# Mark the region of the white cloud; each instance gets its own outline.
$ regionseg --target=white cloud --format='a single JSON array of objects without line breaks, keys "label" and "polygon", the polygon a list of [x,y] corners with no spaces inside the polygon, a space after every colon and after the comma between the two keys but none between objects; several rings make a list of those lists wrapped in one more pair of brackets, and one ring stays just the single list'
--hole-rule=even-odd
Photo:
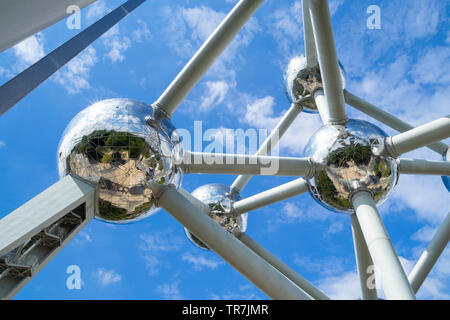
[{"label": "white cloud", "polygon": [[184,298],[180,292],[178,282],[171,282],[173,283],[168,283],[160,285],[158,285],[157,290],[157,291],[163,295],[164,299],[175,300],[180,300]]},{"label": "white cloud", "polygon": [[213,300],[261,300],[262,298],[258,295],[255,293],[251,292],[247,293],[231,292],[227,292],[227,293],[220,295],[214,294],[216,293],[211,293],[210,298]]},{"label": "white cloud", "polygon": [[331,223],[327,231],[327,234],[334,234],[339,233],[344,230],[344,225],[341,221],[337,221],[332,223]]},{"label": "white cloud", "polygon": [[218,81],[208,81],[204,83],[207,88],[206,94],[201,97],[200,108],[203,111],[207,110],[211,110],[223,102],[231,86],[225,81],[220,80]]},{"label": "white cloud", "polygon": [[62,85],[69,94],[75,94],[87,89],[90,89],[91,87],[88,80],[91,70],[97,62],[98,60],[96,53],[96,51],[93,47],[89,47],[73,59],[64,67],[60,70],[53,76],[53,80]]},{"label": "white cloud", "polygon": [[333,16],[339,8],[344,2],[344,0],[331,0],[330,2],[329,0],[329,5],[330,15]]},{"label": "white cloud", "polygon": [[97,278],[101,285],[104,286],[108,286],[108,285],[120,282],[122,278],[120,274],[119,274],[114,270],[108,270],[103,268],[99,268],[96,273]]},{"label": "white cloud", "polygon": [[335,276],[328,277],[321,279],[318,283],[318,287],[330,297],[337,300],[355,300],[361,298],[360,287],[360,283],[358,275],[356,272],[346,272]]},{"label": "white cloud", "polygon": [[211,293],[210,298],[213,300],[260,300],[262,299],[259,295],[254,292],[255,287],[251,284],[244,284],[246,285],[241,285],[239,286],[239,290],[237,292],[233,292],[229,291],[227,293],[219,295],[214,293]]},{"label": "white cloud", "polygon": [[382,207],[384,211],[385,209],[400,210],[406,207],[414,210],[416,216],[419,220],[434,223],[440,222],[446,215],[450,207],[450,200],[448,196],[448,192],[445,188],[439,176],[432,177],[419,175],[402,175],[399,180],[399,182],[389,200],[389,207]]},{"label": "white cloud", "polygon": [[74,243],[78,245],[85,244],[83,243],[88,243],[92,242],[92,239],[89,234],[83,231],[81,231],[74,239]]},{"label": "white cloud", "polygon": [[[209,7],[204,6],[191,8],[177,7],[167,7],[163,8],[162,15],[169,20],[165,30],[168,37],[168,43],[177,53],[181,58],[186,59],[191,58],[198,49],[211,34],[226,16],[226,12],[219,12]],[[252,17],[215,62],[207,74],[214,80],[228,78],[233,79],[236,59],[241,48],[247,46],[254,37],[255,33],[261,30],[255,17]]]},{"label": "white cloud", "polygon": [[296,1],[289,7],[282,7],[274,11],[269,19],[268,30],[270,33],[276,40],[280,50],[285,54],[292,55],[295,50],[298,50],[299,45],[303,47],[303,41],[302,8],[301,1]]},{"label": "white cloud", "polygon": [[13,51],[18,60],[19,68],[27,67],[32,64],[36,62],[40,59],[45,55],[43,43],[43,37],[42,33],[38,33],[35,35],[31,36],[19,43],[13,47]]},{"label": "white cloud", "polygon": [[131,43],[128,37],[124,37],[120,38],[119,37],[115,37],[110,41],[106,42],[104,46],[109,47],[109,51],[106,55],[112,62],[121,61],[122,61],[126,58],[123,54],[131,45]]},{"label": "white cloud", "polygon": [[[442,255],[438,265],[435,266],[434,272],[430,273],[416,295],[418,299],[450,299],[450,294],[448,286],[448,281],[445,279],[450,273],[448,269],[444,272],[438,268],[439,264],[447,262],[447,268],[450,263],[450,256]],[[411,272],[416,262],[416,261],[407,259],[400,256],[399,259],[407,275]]]},{"label": "white cloud", "polygon": [[209,259],[199,255],[194,256],[194,255],[190,253],[187,253],[182,256],[182,260],[188,262],[193,265],[194,269],[194,270],[199,271],[203,270],[205,268],[211,269],[215,269],[220,265],[224,263],[215,259]]},{"label": "white cloud", "polygon": [[450,76],[446,69],[442,66],[450,64],[450,47],[432,47],[434,48],[429,48],[423,56],[419,57],[417,62],[411,71],[411,75],[413,79],[416,83],[425,84],[431,84],[448,85],[450,82]]},{"label": "white cloud", "polygon": [[344,272],[344,258],[332,256],[328,257],[319,259],[313,259],[306,257],[295,255],[294,258],[294,264],[298,266],[303,270],[320,275],[329,276],[335,275]]},{"label": "white cloud", "polygon": [[411,239],[422,242],[426,242],[431,240],[435,233],[436,233],[437,227],[434,228],[430,226],[426,225],[427,226],[424,226],[416,232],[411,236]]},{"label": "white cloud", "polygon": [[110,9],[106,6],[106,2],[102,0],[99,0],[92,4],[87,8],[89,8],[86,15],[87,18],[89,22],[90,21],[96,20],[104,16]]},{"label": "white cloud", "polygon": [[310,206],[311,205],[306,205],[304,201],[291,201],[287,202],[284,202],[281,210],[277,210],[275,215],[272,215],[268,222],[271,229],[281,224],[293,224],[305,222],[313,222],[324,221],[328,219],[332,216],[329,211],[318,205],[314,203]]},{"label": "white cloud", "polygon": [[11,71],[1,66],[0,67],[0,77],[12,78],[14,75]]},{"label": "white cloud", "polygon": [[[303,150],[312,134],[322,125],[318,116],[304,113],[300,113],[286,132],[280,140],[280,152],[283,154],[292,154],[298,156],[303,154]],[[253,127],[272,130],[282,118],[282,117],[286,111],[282,111],[281,115],[276,115],[274,111],[275,103],[275,99],[271,95],[260,99],[255,99],[246,106],[246,112],[243,121]]]},{"label": "white cloud", "polygon": [[138,28],[135,29],[132,34],[133,36],[133,40],[140,43],[145,41],[147,40],[151,40],[152,36],[152,35],[149,28],[148,29],[147,23],[141,20],[137,20],[138,26],[139,24]]},{"label": "white cloud", "polygon": [[0,148],[5,147],[6,143],[5,145],[5,142],[0,140]]},{"label": "white cloud", "polygon": [[101,38],[106,51],[105,57],[110,59],[112,63],[117,62],[121,62],[125,59],[124,52],[131,47],[131,43],[130,39],[126,36],[121,36],[119,25],[116,25],[106,32]]},{"label": "white cloud", "polygon": [[159,273],[159,268],[161,265],[161,263],[159,259],[154,256],[153,256],[148,255],[144,256],[144,262],[149,275],[151,276],[155,275]]},{"label": "white cloud", "polygon": [[139,237],[141,241],[140,245],[140,249],[144,251],[152,252],[165,251],[174,251],[179,250],[180,246],[181,246],[181,242],[179,237],[173,237],[173,235],[169,236],[170,232],[168,231],[166,232],[159,232],[152,234],[144,234]]}]

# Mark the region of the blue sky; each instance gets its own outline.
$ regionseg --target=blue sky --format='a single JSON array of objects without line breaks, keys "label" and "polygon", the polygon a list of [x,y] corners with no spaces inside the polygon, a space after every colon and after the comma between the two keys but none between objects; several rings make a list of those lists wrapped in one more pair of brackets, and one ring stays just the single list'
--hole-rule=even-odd
[{"label": "blue sky", "polygon": [[[60,136],[68,122],[80,111],[95,101],[117,97],[133,98],[148,103],[155,101],[236,1],[179,0],[175,1],[148,1],[13,108],[0,118],[0,217],[4,216],[57,181],[56,152]],[[185,237],[182,226],[165,211],[161,210],[145,220],[129,225],[111,225],[94,220],[17,295],[17,299],[263,299],[267,297],[213,253],[197,249]],[[450,35],[448,19],[449,1],[380,1],[332,0],[330,4],[338,55],[346,71],[346,86],[352,92],[414,125],[419,125],[449,113],[449,89]],[[272,129],[289,106],[282,83],[283,73],[290,58],[304,52],[300,1],[267,0],[234,41],[181,105],[172,118],[175,126],[193,131],[194,121],[202,121],[203,129]],[[307,194],[249,213],[248,234],[334,298],[357,299],[360,294],[354,258],[349,216],[325,211]],[[410,270],[450,208],[450,198],[439,177],[406,176],[401,176],[392,197],[379,208],[394,245],[406,270]],[[80,31],[67,29],[66,21],[62,21],[0,54],[0,82],[4,82]],[[281,141],[280,155],[301,156],[307,140],[321,124],[317,115],[301,114]],[[450,252],[447,248],[418,294],[419,299],[450,299]],[[83,29],[123,1],[101,1],[81,11]],[[183,188],[190,191],[204,184],[217,182],[230,185],[235,176],[184,175]],[[254,177],[241,195],[246,197],[289,181],[293,178]],[[82,285],[81,290],[67,290],[66,284],[68,265],[77,265],[81,267]],[[381,8],[381,30],[366,28],[367,7],[374,4]],[[406,155],[410,158],[439,159],[438,155],[424,148]],[[366,116],[348,107],[349,116],[368,120]],[[395,132],[374,120],[373,122],[390,134]]]}]

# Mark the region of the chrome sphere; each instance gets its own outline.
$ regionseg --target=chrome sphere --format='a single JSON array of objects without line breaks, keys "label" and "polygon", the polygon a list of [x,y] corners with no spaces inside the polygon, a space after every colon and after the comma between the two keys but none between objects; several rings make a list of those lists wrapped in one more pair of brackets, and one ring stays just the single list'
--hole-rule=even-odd
[{"label": "chrome sphere", "polygon": [[57,155],[58,169],[61,178],[72,173],[98,185],[99,204],[97,218],[106,222],[125,223],[139,220],[152,214],[157,210],[151,190],[146,182],[153,181],[162,184],[173,184],[178,187],[181,183],[182,171],[171,162],[171,153],[175,146],[181,145],[171,122],[162,116],[160,112],[147,104],[128,99],[110,99],[97,102],[84,109],[73,118],[65,130],[61,139]]},{"label": "chrome sphere", "polygon": [[[209,216],[230,233],[245,232],[247,228],[248,213],[245,213],[234,218],[231,212],[233,202],[241,199],[240,195],[238,194],[231,196],[229,187],[225,185],[216,183],[214,184],[208,184],[195,189],[192,193],[192,195],[209,206],[211,209]],[[199,247],[208,250],[210,249],[199,239],[187,229],[185,227],[185,233],[189,240]]]},{"label": "chrome sphere", "polygon": [[371,192],[375,201],[378,205],[385,201],[392,192],[398,178],[398,172],[397,163],[395,159],[378,155],[377,150],[383,146],[386,135],[380,128],[368,122],[360,120],[350,120],[344,125],[326,125],[319,129],[310,139],[305,148],[305,156],[310,156],[317,165],[316,171],[313,177],[307,180],[310,193],[318,203],[331,210],[344,213],[354,213],[350,198],[355,191],[364,190]]},{"label": "chrome sphere", "polygon": [[[444,185],[449,192],[450,192],[450,176],[442,176],[442,178]],[[444,153],[443,160],[446,161],[450,161],[450,148],[449,148],[446,153],[445,155]]]},{"label": "chrome sphere", "polygon": [[[323,88],[319,66],[308,68],[306,62],[306,57],[302,55],[293,57],[290,61],[284,75],[284,83],[289,101],[303,107],[303,111],[310,113],[317,113],[318,111],[314,98],[314,92],[319,89]],[[345,88],[345,73],[340,63],[339,64],[341,75],[342,87]]]}]

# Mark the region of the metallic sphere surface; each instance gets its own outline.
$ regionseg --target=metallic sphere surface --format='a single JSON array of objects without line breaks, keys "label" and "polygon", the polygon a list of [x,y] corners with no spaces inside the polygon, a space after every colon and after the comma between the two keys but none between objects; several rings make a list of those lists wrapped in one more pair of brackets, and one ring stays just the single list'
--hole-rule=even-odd
[{"label": "metallic sphere surface", "polygon": [[71,121],[65,130],[60,141],[57,155],[58,169],[61,178],[70,173],[75,174],[98,185],[99,206],[97,216],[102,221],[114,223],[126,223],[140,220],[152,214],[157,210],[152,192],[147,183],[153,181],[162,184],[173,184],[179,188],[183,172],[173,165],[171,159],[171,152],[176,145],[180,144],[174,127],[169,120],[161,116],[158,110],[147,104],[133,100],[117,98],[99,101],[91,105],[77,114]]},{"label": "metallic sphere surface", "polygon": [[[442,180],[446,188],[450,193],[450,176],[442,176]],[[450,148],[448,148],[446,153],[443,156],[443,160],[446,161],[450,161]]]},{"label": "metallic sphere surface", "polygon": [[[285,72],[284,77],[284,84],[287,96],[290,102],[302,106],[304,111],[308,113],[317,113],[318,111],[314,98],[314,92],[319,89],[323,88],[319,65],[311,68],[307,68],[306,57],[302,55],[298,55],[291,59]],[[343,89],[345,88],[345,72],[341,65],[339,64]]]},{"label": "metallic sphere surface", "polygon": [[[222,184],[215,183],[201,186],[193,191],[192,195],[209,206],[211,209],[209,216],[215,221],[229,232],[233,234],[237,232],[245,232],[247,228],[247,222],[248,216],[247,212],[235,218],[231,213],[232,203],[241,199],[240,194],[235,194],[232,198],[230,192],[230,187]],[[205,244],[187,229],[185,227],[185,232],[188,239],[198,247],[206,250],[210,250]]]},{"label": "metallic sphere surface", "polygon": [[345,125],[326,125],[320,128],[310,139],[305,148],[305,156],[310,156],[317,165],[316,171],[313,177],[307,180],[310,193],[319,204],[333,211],[350,214],[354,212],[351,202],[351,195],[358,190],[365,190],[371,192],[377,205],[385,201],[392,192],[398,178],[398,166],[395,159],[377,155],[377,150],[383,146],[386,134],[376,126],[366,121],[350,119]]}]

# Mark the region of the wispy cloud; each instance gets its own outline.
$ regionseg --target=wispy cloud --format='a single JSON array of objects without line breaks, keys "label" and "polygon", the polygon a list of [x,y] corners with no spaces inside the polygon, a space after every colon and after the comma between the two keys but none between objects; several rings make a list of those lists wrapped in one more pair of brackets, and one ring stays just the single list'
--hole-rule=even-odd
[{"label": "wispy cloud", "polygon": [[332,276],[344,272],[344,258],[340,257],[332,256],[316,259],[312,259],[304,256],[294,255],[294,264],[298,266],[303,270],[305,270],[308,272],[312,272],[322,276]]},{"label": "wispy cloud", "polygon": [[143,252],[142,257],[149,276],[153,276],[158,274],[162,268],[170,267],[170,265],[163,256],[168,254],[170,252],[175,252],[181,249],[183,243],[181,238],[174,234],[173,230],[168,230],[149,234],[143,234],[139,236],[140,241],[137,247]]},{"label": "wispy cloud", "polygon": [[73,240],[74,243],[78,245],[81,245],[86,243],[90,243],[92,242],[92,238],[91,237],[87,232],[83,231],[77,234],[77,235]]},{"label": "wispy cloud", "polygon": [[161,264],[162,264],[160,260],[154,256],[150,255],[146,255],[142,258],[144,258],[144,263],[149,275],[152,276],[158,274]]},{"label": "wispy cloud", "polygon": [[96,64],[98,61],[96,50],[92,47],[89,47],[83,51],[83,52],[73,59],[64,67],[55,74],[52,79],[57,83],[61,85],[69,94],[74,94],[79,93],[84,90],[91,88],[89,81],[88,82],[91,70]]},{"label": "wispy cloud", "polygon": [[146,22],[142,20],[137,20],[138,27],[132,32],[133,38],[133,40],[139,43],[152,39],[152,35],[148,26]]},{"label": "wispy cloud", "polygon": [[112,284],[120,282],[122,279],[121,275],[119,274],[114,270],[108,270],[103,268],[99,268],[96,272],[96,276],[98,280],[102,286],[108,286]]},{"label": "wispy cloud", "polygon": [[172,232],[169,231],[165,232],[159,232],[152,234],[143,234],[139,237],[141,241],[139,245],[140,249],[144,251],[152,252],[165,251],[174,251],[179,250],[182,244],[181,240],[178,236],[173,236]]},{"label": "wispy cloud", "polygon": [[[231,109],[240,103],[236,102],[241,100],[242,96],[236,88],[235,74],[241,62],[246,60],[240,55],[241,49],[246,48],[260,29],[258,21],[253,17],[238,34],[214,63],[197,89],[200,96],[200,106],[204,112],[210,111],[221,105]],[[176,52],[182,61],[191,58],[196,51],[204,42],[226,16],[226,12],[220,12],[206,6],[187,8],[179,6],[166,6],[162,11],[162,16],[168,20],[165,31],[168,45]],[[198,109],[198,103],[192,104],[187,103],[185,110],[189,112]]]},{"label": "wispy cloud", "polygon": [[19,43],[13,47],[13,51],[18,61],[17,69],[23,69],[27,67],[41,59],[45,54],[43,42],[44,42],[44,38],[42,33],[38,33],[35,35],[31,36]]},{"label": "wispy cloud", "polygon": [[322,279],[318,282],[318,287],[329,296],[333,299],[340,300],[355,300],[361,298],[360,288],[360,284],[358,274],[353,271],[351,272],[347,272],[334,276],[326,277]]},{"label": "wispy cloud", "polygon": [[156,290],[162,295],[164,299],[175,300],[180,300],[184,298],[180,291],[178,282],[171,282],[173,283],[169,283],[158,285]]},{"label": "wispy cloud", "polygon": [[211,269],[216,269],[219,265],[223,264],[223,262],[215,259],[209,259],[201,255],[194,255],[191,253],[187,253],[182,256],[182,260],[188,262],[193,265],[194,270],[199,271],[203,270],[204,268]]},{"label": "wispy cloud", "polygon": [[[290,154],[301,155],[303,154],[303,150],[310,137],[321,125],[320,119],[314,115],[301,113],[286,132],[280,142],[280,152]],[[287,109],[279,114],[275,112],[276,101],[274,97],[270,96],[266,96],[266,97],[254,100],[246,105],[245,114],[242,121],[252,127],[261,128],[272,130],[282,118]]]},{"label": "wispy cloud", "polygon": [[240,285],[238,290],[234,291],[228,291],[225,293],[221,294],[211,293],[209,297],[213,300],[261,300],[262,298],[259,294],[255,292],[255,287],[251,284],[246,284],[244,285]]}]

